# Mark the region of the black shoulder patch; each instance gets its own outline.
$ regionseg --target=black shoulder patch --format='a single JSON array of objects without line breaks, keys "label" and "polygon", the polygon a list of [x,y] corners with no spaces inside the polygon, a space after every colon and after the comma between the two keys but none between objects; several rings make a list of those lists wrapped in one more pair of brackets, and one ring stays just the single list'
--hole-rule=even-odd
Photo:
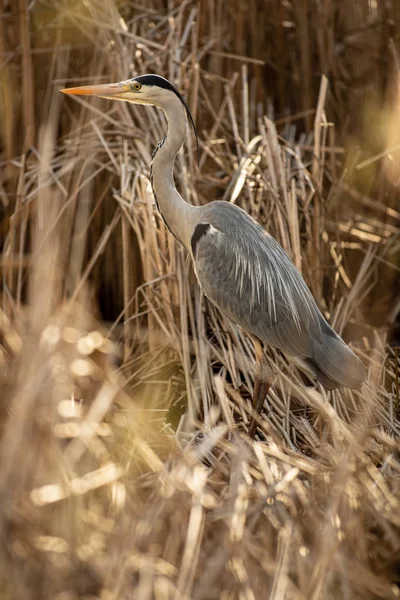
[{"label": "black shoulder patch", "polygon": [[195,228],[191,240],[191,245],[193,256],[195,256],[197,246],[201,238],[208,232],[211,227],[212,226],[208,223],[199,223]]}]

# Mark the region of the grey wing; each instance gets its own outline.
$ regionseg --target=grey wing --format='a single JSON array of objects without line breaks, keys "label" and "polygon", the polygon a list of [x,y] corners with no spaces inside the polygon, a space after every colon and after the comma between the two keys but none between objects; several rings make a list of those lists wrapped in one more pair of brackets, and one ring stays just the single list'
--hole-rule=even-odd
[{"label": "grey wing", "polygon": [[227,203],[212,203],[202,216],[203,222],[196,226],[192,239],[192,249],[195,271],[206,296],[224,313],[248,332],[288,354],[308,358],[313,356],[313,343],[321,339],[321,315],[310,292],[301,276],[279,244],[270,236],[244,211]]}]

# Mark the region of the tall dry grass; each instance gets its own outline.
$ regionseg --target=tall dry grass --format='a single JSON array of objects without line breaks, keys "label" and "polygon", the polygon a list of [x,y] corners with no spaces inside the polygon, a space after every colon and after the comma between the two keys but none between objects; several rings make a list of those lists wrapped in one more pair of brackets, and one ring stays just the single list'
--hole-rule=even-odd
[{"label": "tall dry grass", "polygon": [[[399,356],[395,344],[387,343],[399,314],[398,91],[398,8],[396,2],[254,2],[146,3],[104,1],[3,3],[0,24],[2,138],[1,219],[2,247],[0,469],[0,599],[136,598],[141,599],[344,599],[395,598],[399,596]],[[150,153],[165,131],[164,117],[155,109],[61,97],[57,90],[67,85],[119,79],[152,71],[170,78],[185,95],[200,132],[200,166],[197,170],[193,134],[176,161],[176,183],[188,201],[199,205],[220,197],[244,207],[277,238],[302,272],[327,317],[348,340],[368,367],[368,381],[361,391],[342,390],[329,393],[310,384],[278,353],[268,348],[275,378],[254,443],[247,438],[254,360],[251,342],[202,297],[184,252],[166,230],[154,206],[149,179]]]}]

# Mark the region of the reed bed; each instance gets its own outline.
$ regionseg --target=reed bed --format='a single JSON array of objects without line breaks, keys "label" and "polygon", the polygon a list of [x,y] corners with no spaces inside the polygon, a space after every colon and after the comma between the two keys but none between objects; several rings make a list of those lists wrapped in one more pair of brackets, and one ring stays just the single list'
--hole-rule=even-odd
[{"label": "reed bed", "polygon": [[[131,2],[21,2],[3,5],[0,33],[2,65],[1,107],[7,117],[2,123],[1,239],[0,378],[0,599],[241,599],[245,600],[390,599],[400,597],[399,355],[394,334],[400,306],[398,292],[400,212],[398,201],[398,9],[396,3],[342,2],[251,2],[246,9],[241,3],[149,2],[145,7]],[[164,118],[157,109],[62,97],[57,90],[68,85],[120,80],[145,71],[165,75],[183,92],[196,122],[201,146],[198,167],[192,131],[176,162],[176,183],[187,201],[198,205],[220,198],[244,207],[280,242],[304,276],[326,316],[368,366],[368,380],[360,391],[327,391],[307,379],[275,349],[267,349],[275,375],[254,442],[246,435],[251,413],[254,355],[251,341],[202,296],[185,253],[168,232],[155,208],[149,178],[151,151],[166,131]]]}]

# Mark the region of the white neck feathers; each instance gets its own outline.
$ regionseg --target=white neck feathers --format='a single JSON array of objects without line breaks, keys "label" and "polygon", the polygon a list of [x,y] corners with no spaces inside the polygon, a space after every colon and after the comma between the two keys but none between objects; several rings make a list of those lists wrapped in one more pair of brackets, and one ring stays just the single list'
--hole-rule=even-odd
[{"label": "white neck feathers", "polygon": [[151,181],[157,207],[167,226],[176,238],[187,247],[190,242],[190,237],[192,232],[190,215],[194,208],[184,201],[176,189],[173,176],[173,169],[176,156],[185,141],[187,126],[187,122],[185,109],[178,97],[173,94],[161,107],[166,116],[168,125],[167,136],[159,143],[154,152],[151,170]]}]

